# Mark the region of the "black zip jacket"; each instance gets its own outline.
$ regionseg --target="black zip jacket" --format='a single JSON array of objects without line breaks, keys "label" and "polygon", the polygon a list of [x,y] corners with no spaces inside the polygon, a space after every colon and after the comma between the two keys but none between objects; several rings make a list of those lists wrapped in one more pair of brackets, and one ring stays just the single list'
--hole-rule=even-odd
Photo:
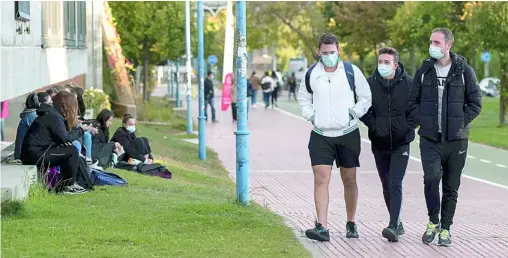
[{"label": "black zip jacket", "polygon": [[394,150],[400,146],[409,143],[414,140],[415,134],[414,129],[411,129],[410,123],[414,123],[414,120],[409,116],[407,100],[409,96],[412,83],[412,78],[406,72],[402,64],[399,62],[394,79],[389,80],[382,78],[377,69],[367,78],[372,94],[372,105],[368,112],[360,119],[369,129],[368,135],[373,148],[384,150]]},{"label": "black zip jacket", "polygon": [[126,128],[122,126],[117,129],[111,140],[111,141],[115,142],[119,142],[123,147],[125,152],[125,155],[123,155],[123,160],[126,161],[130,158],[136,159],[142,162],[145,162],[146,158],[142,155],[135,149],[133,144],[132,144],[136,138],[136,137],[135,133],[130,133]]},{"label": "black zip jacket", "polygon": [[80,127],[72,129],[71,131],[67,131],[67,123],[63,116],[52,106],[42,103],[37,111],[38,116],[33,122],[29,128],[24,138],[21,150],[21,159],[24,164],[35,164],[49,148],[49,147],[69,143],[83,136],[84,132]]}]

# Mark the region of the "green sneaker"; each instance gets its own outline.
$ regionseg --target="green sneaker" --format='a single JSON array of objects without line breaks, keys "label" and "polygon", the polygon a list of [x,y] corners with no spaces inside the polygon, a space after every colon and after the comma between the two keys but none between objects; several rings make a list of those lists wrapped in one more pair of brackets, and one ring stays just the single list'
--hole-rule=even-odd
[{"label": "green sneaker", "polygon": [[405,232],[402,222],[400,222],[398,227],[396,231],[396,233],[400,236],[405,234]]},{"label": "green sneaker", "polygon": [[318,223],[316,220],[315,224],[315,228],[306,230],[305,234],[307,238],[314,240],[320,241],[322,242],[326,242],[330,241],[329,232],[328,230],[323,227],[321,223]]},{"label": "green sneaker", "polygon": [[437,233],[439,232],[439,225],[437,224],[433,224],[432,222],[428,222],[426,230],[422,237],[422,242],[425,244],[429,244],[433,242]]},{"label": "green sneaker", "polygon": [[441,246],[452,246],[451,235],[449,231],[450,230],[442,229],[439,234],[438,239],[438,245]]}]

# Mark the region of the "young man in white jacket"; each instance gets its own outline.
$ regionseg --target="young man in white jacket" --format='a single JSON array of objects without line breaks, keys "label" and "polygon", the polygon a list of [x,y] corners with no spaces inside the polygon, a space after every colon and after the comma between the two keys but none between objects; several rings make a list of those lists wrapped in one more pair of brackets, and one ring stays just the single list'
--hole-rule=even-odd
[{"label": "young man in white jacket", "polygon": [[[369,85],[365,77],[358,67],[341,61],[339,57],[339,43],[336,36],[326,32],[319,38],[318,49],[320,60],[313,68],[308,79],[310,89],[307,88],[305,80],[302,80],[298,95],[298,101],[304,118],[311,122],[314,126],[310,136],[308,147],[314,176],[314,196],[318,220],[315,224],[315,228],[306,231],[306,236],[311,239],[322,241],[330,241],[327,220],[329,197],[329,184],[333,162],[339,167],[344,189],[347,216],[346,231],[346,238],[359,238],[355,222],[355,216],[357,205],[358,192],[356,180],[356,169],[359,165],[359,157],[361,146],[361,140],[357,121],[367,112],[371,105],[371,93]],[[350,78],[354,78],[354,82],[350,82]]]}]

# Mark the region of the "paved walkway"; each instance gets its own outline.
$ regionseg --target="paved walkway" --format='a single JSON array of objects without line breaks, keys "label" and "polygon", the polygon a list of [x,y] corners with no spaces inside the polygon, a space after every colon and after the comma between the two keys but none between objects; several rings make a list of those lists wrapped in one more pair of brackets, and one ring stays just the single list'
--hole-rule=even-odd
[{"label": "paved walkway", "polygon": [[[469,179],[463,177],[455,221],[452,230],[454,246],[447,248],[422,244],[420,239],[427,220],[423,189],[421,164],[416,160],[410,160],[404,183],[404,200],[402,216],[406,232],[401,238],[399,243],[389,243],[379,234],[387,224],[388,214],[384,204],[380,182],[376,170],[368,141],[362,140],[361,167],[358,172],[359,200],[357,215],[357,221],[360,238],[351,240],[345,238],[345,205],[343,199],[343,189],[338,171],[334,169],[330,186],[329,226],[332,239],[329,243],[314,242],[305,238],[303,231],[312,226],[315,218],[315,211],[313,199],[313,179],[307,147],[311,125],[299,118],[278,110],[260,108],[251,110],[249,123],[251,168],[250,181],[252,200],[284,217],[297,232],[297,238],[317,257],[507,257],[508,249],[508,200],[508,190]],[[222,113],[219,108],[218,113],[219,124],[207,124],[207,145],[216,151],[233,178],[235,177],[235,135],[236,125],[232,123],[231,110]],[[220,107],[220,97],[216,98],[216,106]],[[194,103],[194,110],[197,114],[197,103]]]}]

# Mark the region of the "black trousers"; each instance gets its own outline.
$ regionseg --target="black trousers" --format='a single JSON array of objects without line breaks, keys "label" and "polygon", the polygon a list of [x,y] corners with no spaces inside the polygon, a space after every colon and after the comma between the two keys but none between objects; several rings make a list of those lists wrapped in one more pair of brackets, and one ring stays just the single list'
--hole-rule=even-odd
[{"label": "black trousers", "polygon": [[145,137],[137,137],[132,143],[137,152],[142,155],[146,155],[148,154],[150,159],[153,159],[151,148],[148,139]]},{"label": "black trousers", "polygon": [[231,103],[231,107],[232,113],[233,121],[237,121],[237,104],[238,103],[235,102]]},{"label": "black trousers", "polygon": [[43,168],[47,169],[47,168],[55,166],[60,166],[60,176],[59,180],[57,184],[57,191],[61,190],[66,186],[73,185],[76,181],[76,177],[78,170],[79,158],[79,154],[75,146],[71,145],[72,146],[56,146],[50,147],[43,157],[42,162]]},{"label": "black trousers", "polygon": [[109,142],[107,143],[102,145],[102,147],[97,157],[96,157],[99,162],[98,165],[104,168],[108,167],[110,164],[112,160],[112,156],[115,149],[115,143],[113,142]]},{"label": "black trousers", "polygon": [[397,227],[399,225],[399,221],[402,204],[402,184],[406,171],[409,158],[410,150],[409,144],[405,144],[391,151],[376,149],[374,146],[372,149],[380,179],[382,184],[384,199],[390,215],[390,219],[389,226]]},{"label": "black trousers", "polygon": [[[468,139],[464,139],[448,142],[442,142],[440,136],[437,142],[424,137],[420,137],[420,148],[424,174],[424,189],[427,208],[430,222],[437,224],[441,222],[441,228],[449,230],[453,222],[453,218],[455,213],[461,177],[467,156]],[[440,200],[440,192],[439,186],[442,178],[442,189],[443,191],[442,200]],[[441,221],[438,216],[441,209]]]},{"label": "black trousers", "polygon": [[271,100],[272,106],[277,103],[278,95],[278,94],[280,87],[275,87],[273,91],[271,93]]}]

